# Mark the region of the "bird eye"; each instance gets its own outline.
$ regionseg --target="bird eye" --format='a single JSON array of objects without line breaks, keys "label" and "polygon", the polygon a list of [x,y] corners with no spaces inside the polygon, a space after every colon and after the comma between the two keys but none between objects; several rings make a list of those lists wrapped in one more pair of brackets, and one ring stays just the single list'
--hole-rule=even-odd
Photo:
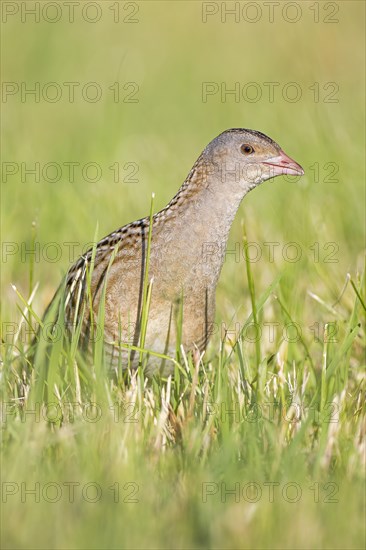
[{"label": "bird eye", "polygon": [[254,149],[251,145],[245,144],[244,143],[241,147],[241,152],[246,155],[250,155],[250,154],[254,153]]}]

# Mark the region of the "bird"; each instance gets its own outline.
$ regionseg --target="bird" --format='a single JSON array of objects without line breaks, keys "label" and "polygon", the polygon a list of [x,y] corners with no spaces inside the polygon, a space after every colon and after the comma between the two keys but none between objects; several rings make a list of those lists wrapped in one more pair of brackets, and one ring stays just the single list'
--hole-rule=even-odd
[{"label": "bird", "polygon": [[196,351],[203,353],[207,347],[215,317],[215,292],[225,256],[225,247],[234,218],[242,200],[246,194],[265,181],[280,175],[302,176],[304,169],[288,156],[274,140],[259,131],[241,128],[232,128],[221,133],[207,145],[194,164],[185,180],[172,200],[160,211],[123,226],[106,236],[84,254],[71,266],[61,287],[64,322],[67,327],[80,327],[80,348],[88,351],[97,337],[102,338],[106,362],[113,370],[120,366],[134,370],[143,365],[147,376],[159,375],[166,376],[174,372],[174,358],[181,347],[188,353]]}]

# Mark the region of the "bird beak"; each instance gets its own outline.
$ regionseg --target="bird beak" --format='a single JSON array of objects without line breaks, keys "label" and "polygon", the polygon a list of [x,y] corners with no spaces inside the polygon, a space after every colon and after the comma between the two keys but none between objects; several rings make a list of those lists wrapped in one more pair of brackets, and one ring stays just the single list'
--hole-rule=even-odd
[{"label": "bird beak", "polygon": [[304,175],[304,171],[302,167],[292,159],[288,156],[281,150],[279,155],[262,162],[262,163],[271,167],[271,172],[273,176],[282,175],[297,175],[301,176]]}]

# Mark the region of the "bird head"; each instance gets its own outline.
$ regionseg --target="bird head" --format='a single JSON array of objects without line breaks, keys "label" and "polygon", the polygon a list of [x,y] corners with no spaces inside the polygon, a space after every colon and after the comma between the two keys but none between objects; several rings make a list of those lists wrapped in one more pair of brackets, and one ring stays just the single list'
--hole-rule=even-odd
[{"label": "bird head", "polygon": [[223,182],[230,182],[238,184],[245,190],[249,190],[269,179],[281,175],[289,175],[300,176],[304,174],[303,168],[286,154],[276,142],[261,132],[245,129],[236,128],[225,131],[214,139],[206,148],[204,152],[205,161],[210,163],[209,171],[214,173]]}]

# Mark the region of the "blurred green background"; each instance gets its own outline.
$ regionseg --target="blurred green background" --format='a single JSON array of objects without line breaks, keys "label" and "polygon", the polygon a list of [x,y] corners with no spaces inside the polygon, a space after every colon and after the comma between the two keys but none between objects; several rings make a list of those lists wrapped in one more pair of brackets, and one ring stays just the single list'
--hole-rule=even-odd
[{"label": "blurred green background", "polygon": [[[21,10],[34,8],[35,2],[3,2],[3,52],[1,228],[2,232],[2,322],[19,321],[18,300],[11,283],[27,298],[38,282],[34,308],[40,316],[69,266],[95,234],[97,223],[99,237],[149,212],[151,193],[155,192],[155,211],[163,207],[177,191],[204,146],[219,133],[231,127],[245,127],[265,132],[306,169],[300,181],[278,177],[247,195],[234,222],[228,246],[231,251],[241,242],[243,220],[249,241],[259,244],[263,256],[251,264],[257,295],[261,295],[279,273],[283,273],[279,292],[292,317],[301,325],[320,369],[323,346],[313,340],[314,325],[337,320],[346,335],[356,297],[349,283],[336,308],[349,273],[356,284],[363,269],[365,204],[364,179],[365,6],[363,2],[280,2],[270,23],[268,2],[93,2],[82,17],[84,3],[76,3],[73,23],[69,22],[69,9],[60,1],[60,21],[48,22],[57,15],[53,3],[41,2],[40,21]],[[19,505],[15,496],[6,509],[5,547],[166,547],[361,547],[364,540],[362,477],[358,461],[362,462],[361,423],[354,430],[353,413],[361,406],[356,396],[361,383],[362,341],[360,336],[351,351],[352,392],[343,390],[344,422],[318,436],[309,423],[297,438],[284,422],[269,426],[264,437],[257,425],[219,425],[219,433],[201,433],[201,416],[185,416],[182,442],[165,446],[155,434],[161,404],[157,397],[155,415],[136,426],[113,423],[66,423],[60,431],[41,424],[13,422],[5,434],[6,479],[27,483],[70,480],[99,481],[108,497],[95,506],[72,506],[68,502]],[[222,480],[232,485],[239,480],[301,480],[305,496],[295,507],[282,500],[278,507],[263,501],[258,505],[219,501],[202,507],[201,482]],[[227,256],[217,291],[217,321],[226,323],[245,320],[251,311],[245,263]],[[139,509],[114,503],[108,486],[118,479],[122,482],[136,480],[142,487]],[[309,486],[315,481],[326,482],[335,473],[341,480],[338,504],[315,504]],[[41,169],[50,162],[63,167],[60,179],[52,183],[41,176],[37,183],[31,173],[22,178],[22,164],[29,169],[39,162]],[[307,366],[300,343],[293,346],[293,356],[300,362],[286,363],[286,376],[306,378]],[[82,175],[81,166],[97,162],[103,175],[93,183]],[[80,91],[89,83],[96,83],[102,97],[97,102],[87,102]],[[302,254],[298,262],[287,262],[282,253],[289,242],[296,242]],[[286,355],[282,343],[265,342],[263,356]],[[22,101],[21,88],[39,86],[39,102],[30,94]],[[57,102],[46,101],[41,93],[54,94],[53,82],[63,93]],[[217,337],[205,356],[218,364]],[[30,273],[31,256],[24,253],[38,241],[32,277]],[[74,102],[69,102],[66,82],[77,83]],[[70,181],[65,163],[76,162],[74,183]],[[202,98],[204,83],[210,83],[218,93]],[[276,309],[266,303],[266,318],[276,319]],[[277,243],[273,262],[264,243]],[[223,381],[235,388],[234,376],[223,371]],[[295,88],[302,91],[298,101],[286,100],[286,89],[292,99]],[[109,167],[120,163],[119,183]],[[224,12],[237,6],[241,11],[236,17]],[[240,97],[221,92],[239,87]],[[269,83],[275,83],[273,102],[269,97]],[[55,251],[62,251],[57,261],[49,261]],[[43,530],[38,528],[47,516],[51,518]],[[12,176],[3,172],[12,168],[19,170]],[[100,18],[93,24],[84,17]],[[262,96],[252,102],[255,90]],[[284,374],[276,372],[285,387]],[[118,85],[119,101],[113,99]]]}]

